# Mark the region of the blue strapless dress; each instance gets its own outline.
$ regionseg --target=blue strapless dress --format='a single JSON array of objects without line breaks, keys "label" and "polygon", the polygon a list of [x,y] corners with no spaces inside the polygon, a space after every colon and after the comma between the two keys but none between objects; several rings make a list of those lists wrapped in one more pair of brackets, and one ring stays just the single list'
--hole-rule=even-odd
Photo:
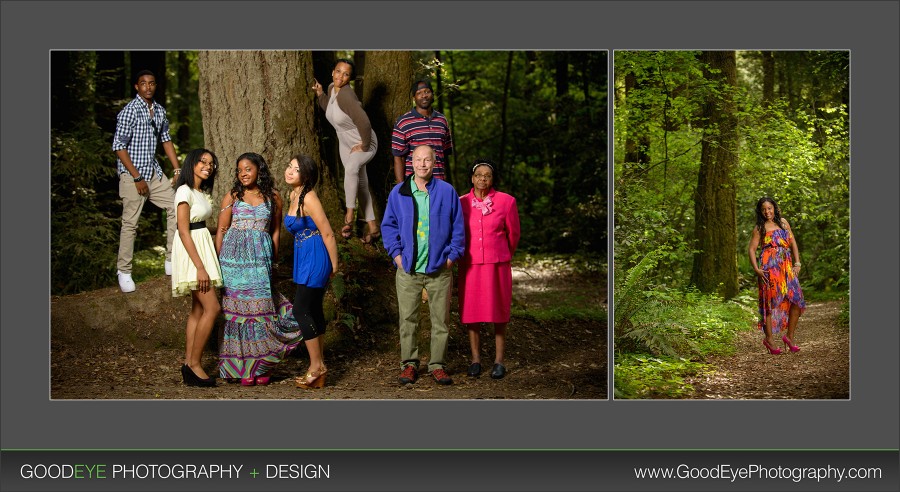
[{"label": "blue strapless dress", "polygon": [[286,214],[284,221],[285,226],[294,238],[293,279],[295,283],[313,288],[322,288],[326,286],[332,271],[332,264],[323,240],[316,225],[310,216],[298,217]]}]

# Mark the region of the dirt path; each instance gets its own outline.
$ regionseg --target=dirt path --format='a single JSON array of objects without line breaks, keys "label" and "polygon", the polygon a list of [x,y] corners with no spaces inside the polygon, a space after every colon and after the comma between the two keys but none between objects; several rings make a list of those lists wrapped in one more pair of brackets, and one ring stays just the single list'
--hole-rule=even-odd
[{"label": "dirt path", "polygon": [[[155,278],[139,284],[137,293],[124,295],[114,287],[71,296],[51,298],[51,398],[58,399],[607,399],[607,329],[605,321],[566,320],[552,323],[542,321],[528,313],[553,305],[577,307],[586,303],[605,304],[605,278],[581,274],[552,265],[514,266],[514,304],[520,315],[512,317],[507,337],[506,378],[493,381],[488,375],[493,357],[493,333],[489,329],[483,337],[483,362],[487,371],[477,380],[465,375],[469,362],[468,336],[459,328],[455,300],[451,310],[452,323],[447,358],[454,385],[438,386],[422,369],[418,383],[402,386],[397,383],[399,346],[396,330],[396,302],[392,297],[392,268],[375,266],[376,275],[367,288],[384,314],[360,300],[371,325],[346,326],[332,322],[326,335],[326,358],[329,370],[326,389],[310,391],[295,388],[292,378],[304,372],[309,361],[305,350],[299,350],[276,368],[271,385],[264,387],[245,387],[220,381],[216,388],[193,388],[181,384],[180,365],[184,355],[184,321],[189,309],[189,298],[171,298],[168,277]],[[204,368],[214,375],[217,351],[213,341],[204,353]],[[428,328],[420,330],[420,355],[428,356]],[[423,304],[422,313],[427,319],[427,306]]]},{"label": "dirt path", "polygon": [[[762,344],[762,334],[756,330],[739,333],[736,355],[712,358],[709,363],[717,367],[714,372],[690,381],[697,388],[693,398],[702,399],[846,399],[850,397],[849,372],[849,328],[839,321],[842,301],[829,301],[809,304],[799,323],[794,342],[801,347],[801,351],[796,353],[787,352],[777,356],[769,355]],[[778,347],[784,348],[777,336],[779,340]]]}]

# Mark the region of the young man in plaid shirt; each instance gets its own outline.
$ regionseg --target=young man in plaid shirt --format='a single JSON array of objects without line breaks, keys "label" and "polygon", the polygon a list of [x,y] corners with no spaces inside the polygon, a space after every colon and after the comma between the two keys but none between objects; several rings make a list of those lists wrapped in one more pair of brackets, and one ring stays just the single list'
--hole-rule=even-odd
[{"label": "young man in plaid shirt", "polygon": [[117,157],[117,167],[119,175],[119,191],[123,204],[123,210],[117,266],[117,276],[122,292],[133,292],[136,288],[131,274],[134,243],[138,221],[144,205],[148,199],[158,207],[167,210],[167,241],[165,266],[166,274],[171,275],[171,250],[176,227],[176,210],[174,204],[174,191],[169,180],[164,174],[155,156],[157,142],[161,142],[166,155],[173,165],[175,174],[181,173],[180,166],[169,132],[169,125],[164,107],[153,99],[157,87],[154,74],[147,69],[138,73],[135,78],[136,97],[124,107],[117,117],[117,124],[112,147]]}]

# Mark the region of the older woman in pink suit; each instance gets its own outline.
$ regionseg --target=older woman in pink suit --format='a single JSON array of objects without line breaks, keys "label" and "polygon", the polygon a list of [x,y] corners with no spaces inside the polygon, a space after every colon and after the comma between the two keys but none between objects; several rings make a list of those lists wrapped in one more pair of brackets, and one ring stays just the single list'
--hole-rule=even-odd
[{"label": "older woman in pink suit", "polygon": [[515,197],[495,190],[493,186],[495,171],[493,162],[486,159],[476,159],[472,168],[472,190],[460,198],[466,227],[466,251],[459,264],[459,303],[462,323],[468,331],[472,358],[472,362],[468,370],[468,376],[477,378],[481,373],[480,346],[480,328],[483,323],[493,323],[496,349],[494,365],[490,374],[493,379],[502,379],[507,372],[503,362],[505,333],[510,317],[512,290],[511,258],[514,254],[520,238],[520,226]]}]

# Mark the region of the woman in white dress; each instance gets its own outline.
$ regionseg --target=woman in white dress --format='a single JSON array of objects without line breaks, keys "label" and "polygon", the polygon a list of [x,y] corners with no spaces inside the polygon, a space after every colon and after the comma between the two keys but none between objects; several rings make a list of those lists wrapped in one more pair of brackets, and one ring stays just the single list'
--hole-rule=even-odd
[{"label": "woman in white dress", "polygon": [[191,386],[210,387],[215,386],[215,378],[208,375],[201,365],[202,354],[221,308],[214,289],[223,286],[223,279],[213,240],[205,222],[213,212],[211,194],[217,167],[217,159],[213,153],[205,149],[197,149],[188,153],[183,162],[183,172],[179,174],[176,184],[175,200],[178,232],[173,241],[172,256],[173,269],[172,278],[172,297],[192,295],[192,307],[186,323],[186,350],[184,363],[181,369],[184,384]]}]

